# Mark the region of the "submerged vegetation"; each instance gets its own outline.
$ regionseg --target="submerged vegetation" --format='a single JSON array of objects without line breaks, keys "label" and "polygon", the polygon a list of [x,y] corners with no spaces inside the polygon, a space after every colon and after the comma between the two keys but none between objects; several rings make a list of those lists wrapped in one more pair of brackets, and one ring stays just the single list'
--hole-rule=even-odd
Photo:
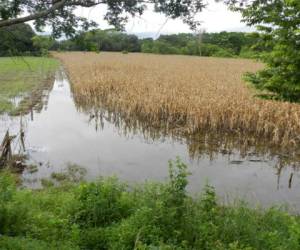
[{"label": "submerged vegetation", "polygon": [[[299,104],[300,96],[300,39],[300,0],[223,0],[233,10],[241,12],[243,22],[256,27],[259,32],[245,34],[234,32],[207,33],[199,27],[198,15],[206,6],[203,0],[135,1],[65,1],[37,1],[29,0],[15,1],[3,0],[0,5],[0,56],[21,55],[49,55],[48,50],[69,50],[92,51],[97,53],[56,53],[55,56],[63,62],[72,83],[72,93],[78,109],[90,113],[90,119],[104,127],[103,119],[110,120],[126,130],[138,130],[155,137],[158,131],[186,141],[191,156],[202,151],[214,152],[216,146],[230,155],[230,150],[239,147],[241,152],[250,145],[259,151],[278,149],[282,153],[278,154],[277,189],[280,183],[280,176],[285,162],[292,163],[295,168],[299,166],[300,150],[300,108]],[[0,249],[188,249],[238,250],[271,249],[300,249],[300,217],[276,207],[266,209],[250,208],[243,201],[226,206],[219,202],[213,187],[206,185],[199,197],[191,197],[186,191],[189,173],[186,165],[178,159],[169,163],[169,180],[163,183],[147,183],[134,186],[121,182],[116,178],[102,178],[90,183],[82,182],[85,171],[76,165],[69,165],[66,173],[51,173],[51,179],[40,179],[43,189],[33,190],[17,186],[18,178],[5,170],[0,172]],[[50,79],[58,64],[55,59],[27,58],[2,58],[0,62],[0,114],[22,115],[31,110],[41,108],[43,90],[53,83]],[[124,28],[129,17],[141,15],[150,5],[156,13],[165,14],[167,20],[179,18],[190,27],[194,34],[162,35],[157,39],[142,39],[116,31]],[[104,3],[104,19],[117,30],[90,30],[97,23],[76,13],[77,6],[94,7]],[[242,57],[262,59],[265,65],[253,61],[179,56],[134,55],[127,52],[135,52],[223,57]],[[12,160],[11,141],[14,137],[8,131],[0,148],[8,160]],[[22,23],[32,20],[38,32],[47,26],[51,25],[52,37],[36,36],[30,26]],[[19,159],[14,166],[31,173],[37,172],[42,164],[26,166]],[[246,73],[245,77],[257,90],[245,85],[241,77]],[[72,39],[58,42],[52,39],[63,35]],[[287,188],[292,186],[294,172],[290,172]],[[1,160],[1,165],[12,171],[8,161]],[[23,130],[21,126],[20,137],[25,152]],[[122,53],[102,53],[103,49]],[[68,118],[72,115],[66,111],[62,113]],[[260,149],[261,144],[267,143],[267,147]],[[240,160],[232,160],[233,164],[239,164]],[[243,177],[250,177],[249,170]],[[86,139],[77,133],[77,138]],[[80,145],[80,152],[86,149]]]},{"label": "submerged vegetation", "polygon": [[169,180],[164,183],[147,183],[137,186],[130,186],[113,178],[100,179],[96,182],[75,184],[67,179],[58,186],[52,186],[39,190],[17,189],[12,175],[7,172],[0,172],[0,249],[7,249],[115,249],[221,249],[243,250],[260,249],[300,249],[300,218],[277,208],[272,208],[265,210],[259,208],[251,209],[241,202],[227,206],[219,204],[213,188],[207,185],[201,195],[196,198],[190,197],[186,191],[188,173],[187,166],[178,159],[169,163]]},{"label": "submerged vegetation", "polygon": [[109,111],[119,113],[127,124],[132,122],[138,124],[147,122],[148,127],[163,128],[174,134],[185,135],[194,135],[202,131],[226,133],[255,140],[266,141],[270,145],[288,149],[297,148],[299,141],[300,125],[299,121],[300,113],[300,105],[259,99],[255,97],[258,93],[245,85],[241,78],[245,71],[254,72],[264,67],[260,64],[249,60],[236,59],[201,58],[178,56],[165,56],[138,54],[125,55],[114,53],[103,53],[99,55],[94,53],[56,53],[56,57],[61,59],[67,70],[70,78],[75,99],[79,106],[102,107],[107,107]]},{"label": "submerged vegetation", "polygon": [[48,87],[48,85],[53,83],[53,75],[58,66],[58,61],[52,58],[24,57],[5,57],[0,59],[0,109],[0,113],[20,114],[25,113],[36,105],[40,101],[43,89]]}]

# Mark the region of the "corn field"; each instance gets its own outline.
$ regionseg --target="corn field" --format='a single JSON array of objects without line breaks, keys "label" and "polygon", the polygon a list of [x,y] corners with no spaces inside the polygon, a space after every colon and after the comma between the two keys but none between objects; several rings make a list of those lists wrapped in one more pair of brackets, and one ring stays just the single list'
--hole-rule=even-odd
[{"label": "corn field", "polygon": [[270,144],[286,148],[296,148],[300,141],[300,105],[291,103],[260,99],[256,97],[258,93],[245,83],[242,79],[243,74],[248,71],[253,73],[264,66],[254,61],[242,59],[230,59],[178,56],[168,56],[139,54],[103,53],[99,54],[93,53],[71,52],[73,53],[57,53],[53,55],[61,60],[70,78],[73,92],[76,103],[97,107],[106,107],[110,110],[119,113],[127,121],[137,121],[152,128],[163,128],[171,133],[189,135],[206,132],[228,134],[250,137],[270,142]]}]

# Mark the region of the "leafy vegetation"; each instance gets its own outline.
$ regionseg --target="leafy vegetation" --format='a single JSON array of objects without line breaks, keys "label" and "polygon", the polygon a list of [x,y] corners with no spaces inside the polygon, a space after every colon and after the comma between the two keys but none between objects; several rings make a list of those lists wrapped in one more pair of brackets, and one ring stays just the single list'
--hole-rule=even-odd
[{"label": "leafy vegetation", "polygon": [[246,55],[241,53],[242,49],[248,51],[247,57],[254,57],[255,53],[257,52],[257,48],[254,47],[258,38],[259,38],[259,34],[255,33],[229,32],[224,32],[217,33],[206,33],[200,34],[201,38],[195,34],[184,34],[184,33],[176,35],[161,35],[157,40],[147,39],[143,40],[142,43],[141,51],[146,53],[169,54],[178,54],[191,55],[206,56],[227,57],[231,57],[244,56]]},{"label": "leafy vegetation", "polygon": [[98,30],[100,29],[87,32],[84,32],[71,39],[59,42],[57,42],[53,48],[54,49],[62,51],[118,51],[139,52],[161,54],[178,54],[204,56],[229,57],[236,57],[240,56],[245,57],[255,57],[258,52],[262,51],[262,47],[257,47],[256,43],[260,38],[259,33],[226,32],[214,33],[204,33],[200,43],[198,35],[190,33],[183,33],[175,35],[161,35],[158,39],[154,40],[152,38],[140,39],[136,36],[120,32],[113,29],[105,30]]},{"label": "leafy vegetation", "polygon": [[35,54],[36,50],[33,44],[32,39],[35,35],[35,33],[32,29],[30,25],[26,24],[17,24],[19,25],[14,25],[9,27],[5,27],[0,29],[0,56],[11,56],[31,54]]},{"label": "leafy vegetation", "polygon": [[260,249],[300,249],[300,218],[289,214],[276,208],[266,210],[249,208],[243,203],[239,203],[226,207],[218,204],[214,189],[207,185],[201,195],[197,198],[191,198],[186,191],[188,171],[187,166],[178,159],[169,163],[169,180],[164,183],[147,183],[133,187],[119,181],[115,178],[100,179],[96,182],[76,184],[65,182],[59,186],[54,186],[39,190],[17,189],[13,176],[7,172],[0,173],[0,243],[1,249],[25,250],[30,249],[221,249],[241,250]]},{"label": "leafy vegetation", "polygon": [[244,21],[251,25],[256,25],[261,32],[261,39],[257,45],[267,48],[261,56],[261,59],[266,63],[267,67],[263,70],[256,73],[252,73],[248,74],[246,79],[259,89],[267,90],[272,93],[267,97],[292,101],[300,101],[300,20],[299,16],[300,8],[300,0],[269,1],[254,0],[245,5],[239,6],[233,5],[234,9],[242,12]]},{"label": "leafy vegetation", "polygon": [[151,38],[140,39],[135,35],[123,33],[114,29],[103,30],[97,29],[86,32],[82,32],[71,39],[61,41],[57,41],[48,36],[39,36],[34,33],[29,25],[22,24],[0,29],[0,34],[4,34],[0,39],[0,56],[17,55],[27,55],[48,56],[48,50],[69,51],[91,51],[98,52],[102,51],[137,52],[164,54],[177,54],[205,56],[230,57],[235,57],[239,56],[246,57],[255,57],[257,53],[263,51],[263,47],[257,47],[256,43],[260,38],[259,34],[255,33],[230,32],[210,33],[204,33],[202,36],[202,42],[200,43],[198,36],[190,33],[185,33],[174,35],[161,35],[156,41]]},{"label": "leafy vegetation", "polygon": [[33,45],[38,51],[40,55],[44,56],[48,56],[48,52],[49,50],[53,45],[55,40],[52,37],[48,36],[34,36],[32,39]]},{"label": "leafy vegetation", "polygon": [[[0,113],[6,112],[13,113],[17,113],[22,110],[25,111],[29,107],[34,104],[34,101],[37,96],[30,95],[33,93],[37,95],[40,91],[37,90],[45,85],[45,81],[51,77],[58,66],[58,61],[52,58],[24,57],[4,57],[0,59]],[[21,102],[16,105],[14,103],[14,98],[21,98]]]},{"label": "leafy vegetation", "polygon": [[119,32],[113,29],[108,30],[93,30],[88,32],[84,32],[73,38],[69,40],[62,41],[56,44],[56,48],[63,51],[119,51],[140,52],[140,42],[138,38],[134,35],[129,35],[125,33]]}]

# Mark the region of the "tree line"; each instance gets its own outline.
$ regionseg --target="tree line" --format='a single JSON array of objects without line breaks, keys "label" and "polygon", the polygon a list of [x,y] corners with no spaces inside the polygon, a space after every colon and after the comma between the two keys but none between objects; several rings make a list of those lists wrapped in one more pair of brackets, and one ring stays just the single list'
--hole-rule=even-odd
[{"label": "tree line", "polygon": [[191,55],[206,56],[229,57],[234,57],[238,56],[247,57],[256,57],[264,48],[256,46],[256,45],[260,37],[258,33],[229,32],[211,33],[207,33],[201,34],[201,40],[198,34],[184,33],[168,35],[161,35],[158,39],[148,38],[140,39],[135,35],[123,33],[114,29],[104,30],[96,29],[91,31],[82,33],[69,40],[61,41],[56,44],[55,49],[65,51],[93,51],[97,52],[104,51],[140,52],[146,53],[165,54],[176,54]]},{"label": "tree line", "polygon": [[0,56],[23,55],[47,55],[48,50],[65,51],[91,51],[98,52],[103,51],[136,52],[163,54],[175,54],[205,56],[228,57],[245,57],[252,58],[257,56],[265,49],[261,46],[256,46],[261,36],[257,33],[230,32],[210,33],[203,33],[200,40],[199,34],[185,33],[166,35],[162,35],[157,39],[150,38],[140,39],[135,35],[122,32],[112,29],[105,30],[95,29],[87,32],[83,32],[69,39],[61,40],[56,40],[49,36],[38,36],[28,24],[18,24],[0,29]]}]

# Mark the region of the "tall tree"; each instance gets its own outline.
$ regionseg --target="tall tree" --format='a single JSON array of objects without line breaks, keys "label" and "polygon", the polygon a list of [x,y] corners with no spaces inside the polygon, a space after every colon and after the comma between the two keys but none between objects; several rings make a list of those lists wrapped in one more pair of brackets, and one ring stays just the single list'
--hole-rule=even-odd
[{"label": "tall tree", "polygon": [[266,52],[260,56],[267,66],[265,69],[255,74],[248,74],[248,80],[254,84],[257,88],[272,91],[276,98],[291,101],[300,101],[300,0],[243,0],[242,4],[234,0],[230,0],[229,2],[232,9],[241,12],[243,16],[243,20],[250,26],[256,26],[261,32],[260,47],[263,47]]},{"label": "tall tree", "polygon": [[39,50],[40,55],[45,56],[49,55],[48,54],[48,50],[52,47],[54,43],[54,39],[52,37],[48,36],[34,36],[32,39],[33,44],[35,48]]},{"label": "tall tree", "polygon": [[89,7],[100,5],[106,6],[107,11],[104,18],[110,24],[119,29],[123,28],[129,16],[141,15],[147,7],[152,5],[155,12],[162,13],[171,18],[180,18],[194,30],[199,23],[195,19],[195,14],[201,11],[205,5],[202,0],[0,0],[0,28],[29,21],[34,20],[36,29],[39,31],[42,27],[48,25],[52,27],[53,36],[58,37],[63,33],[67,35],[72,35],[76,32],[76,28],[81,27],[85,29],[90,26],[95,26],[96,24],[82,17],[76,15],[74,11],[78,6]]},{"label": "tall tree", "polygon": [[16,24],[18,25],[13,25],[8,27],[4,27],[0,29],[0,56],[5,56],[16,55],[20,53],[29,52],[33,52],[34,48],[33,43],[31,39],[36,35],[30,26],[31,25],[25,24]]}]

